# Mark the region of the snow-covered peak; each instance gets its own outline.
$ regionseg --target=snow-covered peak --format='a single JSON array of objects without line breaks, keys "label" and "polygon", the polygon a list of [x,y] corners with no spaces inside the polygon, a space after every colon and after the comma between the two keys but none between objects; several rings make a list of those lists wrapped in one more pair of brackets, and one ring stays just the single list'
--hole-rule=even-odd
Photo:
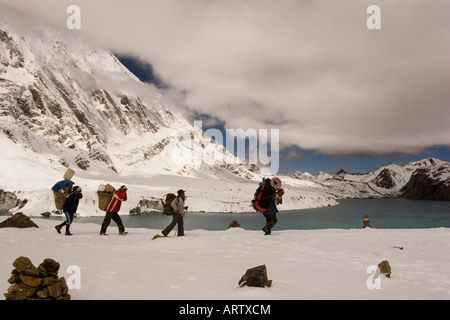
[{"label": "snow-covered peak", "polygon": [[[220,166],[226,170],[242,165],[240,160],[199,132],[179,114],[171,113],[163,104],[160,92],[154,86],[141,83],[130,71],[125,68],[111,52],[87,44],[80,39],[66,39],[50,29],[33,30],[31,34],[20,34],[2,23],[0,30],[0,98],[2,102],[0,126],[11,140],[38,153],[44,151],[61,164],[86,171],[110,170],[120,174],[134,169],[153,174],[162,173],[190,174],[201,168]],[[193,163],[192,157],[178,158],[174,164],[173,153],[192,154],[193,141],[197,141],[203,150],[200,162]],[[180,130],[191,139],[180,139]],[[251,176],[242,166],[238,171]]]}]

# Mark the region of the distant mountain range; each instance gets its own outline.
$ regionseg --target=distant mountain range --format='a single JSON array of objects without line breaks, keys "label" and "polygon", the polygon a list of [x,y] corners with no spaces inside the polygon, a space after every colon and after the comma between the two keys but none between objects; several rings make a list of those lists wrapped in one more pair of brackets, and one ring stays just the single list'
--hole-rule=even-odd
[{"label": "distant mountain range", "polygon": [[291,177],[302,180],[306,180],[324,184],[337,191],[341,186],[344,191],[342,197],[344,198],[350,189],[359,190],[359,196],[357,191],[352,197],[376,197],[380,196],[416,199],[450,200],[450,163],[433,158],[428,158],[420,161],[416,161],[405,164],[391,164],[383,166],[367,173],[348,173],[342,169],[333,175],[321,172],[315,176],[308,173],[297,172],[289,175]]}]

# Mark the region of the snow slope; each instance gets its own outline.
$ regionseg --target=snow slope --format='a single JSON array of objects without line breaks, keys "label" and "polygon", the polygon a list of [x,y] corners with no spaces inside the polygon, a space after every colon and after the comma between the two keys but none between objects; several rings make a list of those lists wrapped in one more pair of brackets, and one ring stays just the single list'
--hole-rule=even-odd
[{"label": "snow slope", "polygon": [[[450,233],[449,228],[425,229],[344,229],[274,231],[271,236],[265,236],[259,231],[250,231],[238,228],[221,231],[194,230],[185,232],[187,236],[150,240],[159,230],[129,228],[126,236],[117,235],[117,227],[112,224],[108,230],[109,236],[98,236],[99,225],[74,223],[71,229],[75,236],[69,237],[55,233],[55,220],[34,219],[40,228],[19,229],[9,228],[0,228],[0,291],[6,292],[13,261],[20,256],[28,256],[36,266],[46,258],[53,258],[61,264],[59,275],[65,277],[71,287],[69,293],[74,300],[90,299],[215,300],[220,299],[229,300],[370,299],[450,299],[449,265]],[[238,287],[238,282],[247,269],[266,264],[269,279],[274,281],[271,288]],[[373,272],[368,267],[379,264],[382,260],[388,260],[392,269],[391,279],[381,275],[378,289],[369,289],[366,282],[372,283]],[[79,267],[79,283],[66,269],[72,265]],[[81,285],[80,289],[74,288],[77,283]],[[394,246],[403,247],[402,251]]]}]

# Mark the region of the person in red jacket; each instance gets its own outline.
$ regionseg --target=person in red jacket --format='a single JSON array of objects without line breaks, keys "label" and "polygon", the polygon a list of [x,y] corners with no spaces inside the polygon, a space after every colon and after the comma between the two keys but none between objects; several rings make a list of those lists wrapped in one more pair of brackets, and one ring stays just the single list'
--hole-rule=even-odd
[{"label": "person in red jacket", "polygon": [[127,200],[127,186],[122,186],[115,191],[111,200],[106,209],[106,214],[103,222],[101,228],[100,235],[106,235],[106,230],[110,223],[112,218],[117,225],[119,229],[119,234],[122,235],[128,234],[126,233],[121,219],[118,213],[120,209],[122,202]]}]

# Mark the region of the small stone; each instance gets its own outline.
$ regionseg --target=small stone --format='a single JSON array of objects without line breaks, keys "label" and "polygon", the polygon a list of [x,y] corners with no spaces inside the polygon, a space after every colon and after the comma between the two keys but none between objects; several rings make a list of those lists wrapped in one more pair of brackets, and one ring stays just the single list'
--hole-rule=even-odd
[{"label": "small stone", "polygon": [[55,299],[62,295],[62,291],[60,285],[58,283],[54,283],[53,285],[47,287],[48,293],[51,297],[55,298]]},{"label": "small stone", "polygon": [[12,285],[7,289],[8,293],[9,293],[13,294],[19,290],[19,284],[16,283]]},{"label": "small stone", "polygon": [[19,273],[16,269],[13,269],[12,273],[11,271],[11,276],[8,280],[9,283],[12,284],[16,283],[20,283],[21,281]]},{"label": "small stone", "polygon": [[[46,273],[45,277],[50,276],[57,277],[60,266],[60,264],[54,260],[49,258],[47,258],[39,265],[38,269],[39,269],[41,274],[44,275],[46,271]],[[43,271],[44,269],[45,271],[45,272]]]},{"label": "small stone", "polygon": [[47,299],[48,297],[48,292],[46,288],[43,289],[38,291],[37,291],[36,295],[40,298],[43,299]]},{"label": "small stone", "polygon": [[64,277],[61,277],[56,280],[56,281],[60,282],[61,290],[62,288],[62,293],[63,295],[68,293],[69,290],[65,279]]},{"label": "small stone", "polygon": [[47,271],[43,266],[42,264],[37,267],[37,268],[39,272],[41,278],[42,277],[48,277],[48,275]]},{"label": "small stone", "polygon": [[45,287],[53,285],[55,281],[55,278],[53,277],[47,277],[42,279],[42,283],[41,285]]},{"label": "small stone", "polygon": [[31,297],[36,293],[38,289],[35,287],[31,287],[23,283],[19,283],[19,288],[15,295],[15,300],[24,300]]},{"label": "small stone", "polygon": [[5,293],[4,295],[6,300],[14,300],[15,296],[14,294],[10,293]]},{"label": "small stone", "polygon": [[47,287],[49,295],[55,299],[68,293],[68,288],[64,277],[61,277],[56,280],[53,285]]},{"label": "small stone", "polygon": [[29,258],[21,256],[14,261],[13,265],[18,272],[18,273],[34,277],[39,277],[39,272],[35,266],[34,266]]},{"label": "small stone", "polygon": [[239,228],[241,227],[239,223],[240,222],[238,222],[235,220],[234,220],[229,224],[228,229],[233,228]]},{"label": "small stone", "polygon": [[386,277],[389,278],[390,278],[391,274],[391,266],[390,266],[388,261],[386,260],[385,260],[378,264],[378,268],[380,269],[380,273],[385,274]]},{"label": "small stone", "polygon": [[26,285],[27,285],[31,287],[39,287],[42,283],[43,282],[41,278],[34,277],[23,275],[21,273],[20,278]]}]

